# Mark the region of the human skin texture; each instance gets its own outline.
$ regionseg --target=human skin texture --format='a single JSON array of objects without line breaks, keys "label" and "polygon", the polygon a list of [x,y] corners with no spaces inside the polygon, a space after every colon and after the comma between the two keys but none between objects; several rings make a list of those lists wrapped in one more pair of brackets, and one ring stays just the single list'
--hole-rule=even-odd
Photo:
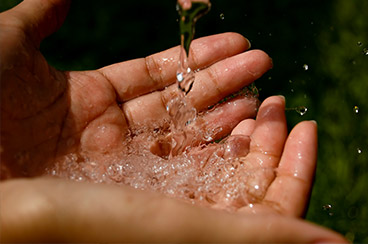
[{"label": "human skin texture", "polygon": [[[315,168],[317,149],[316,122],[300,122],[288,136],[284,112],[285,99],[279,96],[271,97],[262,102],[255,120],[257,104],[254,98],[244,97],[235,110],[224,105],[222,117],[229,119],[224,121],[215,115],[202,118],[210,124],[226,128],[219,137],[229,134],[250,136],[249,152],[245,157],[250,164],[261,161],[278,173],[268,183],[256,204],[244,206],[233,213],[196,206],[153,192],[137,190],[130,187],[84,182],[74,182],[67,179],[43,176],[44,169],[69,153],[78,152],[103,160],[106,156],[125,150],[123,142],[131,139],[131,132],[142,126],[154,128],[168,118],[165,104],[178,92],[174,83],[179,46],[145,58],[123,62],[92,71],[59,71],[49,65],[39,50],[40,41],[61,26],[68,10],[68,0],[25,0],[15,8],[0,14],[1,128],[0,238],[2,242],[234,242],[346,242],[339,234],[307,222],[301,219],[307,206]],[[199,111],[206,111],[208,107],[256,80],[272,66],[271,58],[260,50],[245,51],[249,48],[249,42],[238,33],[226,33],[199,39],[193,42],[189,63],[195,69],[199,69],[197,80],[188,96],[189,103]],[[100,130],[102,125],[105,129],[103,134]],[[234,124],[226,126],[229,120]],[[172,58],[173,62],[164,61]]]}]

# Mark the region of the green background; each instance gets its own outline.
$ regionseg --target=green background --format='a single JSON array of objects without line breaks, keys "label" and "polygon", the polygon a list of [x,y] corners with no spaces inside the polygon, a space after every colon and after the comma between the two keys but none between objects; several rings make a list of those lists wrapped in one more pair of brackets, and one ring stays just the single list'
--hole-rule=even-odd
[{"label": "green background", "polygon": [[[271,95],[282,94],[287,98],[287,107],[307,106],[308,111],[303,117],[293,111],[287,111],[289,129],[301,120],[317,120],[319,127],[319,153],[316,179],[308,212],[307,219],[338,231],[354,242],[368,242],[368,159],[367,122],[368,102],[368,0],[259,0],[255,1],[245,0],[212,0],[212,11],[198,22],[196,37],[231,31],[240,32],[252,42],[252,49],[263,49],[273,58],[274,68],[256,82],[262,100]],[[98,68],[113,63],[145,56],[167,49],[179,43],[178,17],[175,8],[175,0],[108,1],[74,0],[66,22],[58,32],[46,39],[41,48],[48,60],[59,69],[68,70],[81,70]],[[0,0],[1,12],[20,1]],[[354,106],[359,107],[359,113],[355,111]],[[308,70],[303,69],[306,63]],[[327,209],[328,203],[332,207]]]}]

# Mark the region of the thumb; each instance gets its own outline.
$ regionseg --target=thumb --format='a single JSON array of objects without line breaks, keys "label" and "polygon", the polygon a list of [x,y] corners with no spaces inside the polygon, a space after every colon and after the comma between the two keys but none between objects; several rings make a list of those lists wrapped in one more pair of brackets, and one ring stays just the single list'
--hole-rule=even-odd
[{"label": "thumb", "polygon": [[70,3],[70,0],[24,0],[24,1],[6,13],[15,19],[19,20],[18,24],[23,31],[33,40],[35,45],[38,47],[43,39],[57,30],[61,26],[64,21],[68,11]]}]

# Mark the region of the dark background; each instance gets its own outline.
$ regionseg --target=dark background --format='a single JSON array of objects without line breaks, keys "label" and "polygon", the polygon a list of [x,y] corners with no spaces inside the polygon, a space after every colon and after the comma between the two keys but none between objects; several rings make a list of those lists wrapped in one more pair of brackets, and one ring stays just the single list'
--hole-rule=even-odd
[{"label": "dark background", "polygon": [[[368,94],[368,0],[362,0],[236,0],[212,0],[212,10],[197,23],[196,37],[231,31],[240,32],[252,42],[252,49],[263,49],[273,58],[274,68],[256,82],[262,100],[268,96],[282,94],[287,98],[287,107],[307,106],[308,112],[302,117],[294,111],[287,111],[289,129],[301,120],[317,120],[319,127],[319,159],[315,185],[306,219],[338,231],[354,242],[368,242],[368,138],[367,126]],[[95,69],[113,63],[149,55],[179,44],[179,33],[174,0],[108,1],[84,0],[73,0],[69,15],[63,27],[55,34],[46,39],[41,48],[44,54],[53,65],[62,70],[76,70]],[[0,11],[15,5],[18,1],[0,0]],[[304,70],[304,65],[308,65],[308,70]]]}]

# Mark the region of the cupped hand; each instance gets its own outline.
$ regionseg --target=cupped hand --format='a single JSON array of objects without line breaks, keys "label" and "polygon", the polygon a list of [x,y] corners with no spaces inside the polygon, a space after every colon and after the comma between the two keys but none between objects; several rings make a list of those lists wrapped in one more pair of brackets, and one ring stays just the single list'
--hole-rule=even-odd
[{"label": "cupped hand", "polygon": [[[140,191],[124,186],[102,185],[42,177],[7,180],[1,183],[1,241],[97,241],[101,242],[124,241],[150,241],[191,242],[197,241],[256,242],[286,242],[344,241],[341,237],[332,232],[294,218],[302,216],[308,200],[316,159],[316,125],[312,122],[304,122],[296,126],[288,137],[284,114],[284,99],[280,97],[271,97],[262,104],[255,121],[250,119],[256,114],[257,101],[250,97],[241,97],[220,106],[221,114],[216,109],[206,113],[207,108],[254,81],[271,67],[271,61],[265,53],[256,50],[244,52],[249,46],[249,42],[238,34],[228,33],[195,40],[192,46],[190,64],[193,69],[199,69],[194,86],[187,99],[191,105],[204,114],[205,126],[224,128],[217,136],[221,137],[227,134],[246,136],[252,139],[241,159],[251,169],[256,168],[273,169],[273,177],[265,177],[260,191],[248,192],[258,200],[253,204],[246,204],[233,213],[223,212],[195,206],[151,192]],[[60,72],[49,65],[38,49],[41,40],[60,26],[67,12],[67,1],[33,1],[27,0],[11,10],[0,15],[1,31],[1,64],[1,179],[43,175],[45,168],[51,167],[63,157],[71,153],[82,153],[85,157],[94,158],[125,151],[129,141],[139,132],[139,128],[154,129],[161,127],[170,119],[166,109],[167,104],[179,91],[174,83],[179,49],[173,48],[143,59],[138,59],[109,66],[95,71],[75,72]]]},{"label": "cupped hand", "polygon": [[[2,48],[1,78],[2,82],[1,97],[2,111],[1,126],[2,160],[9,169],[1,176],[34,176],[65,154],[82,151],[86,154],[99,154],[125,150],[123,141],[128,140],[137,128],[144,127],[154,129],[170,118],[165,106],[179,92],[175,86],[177,63],[179,51],[178,47],[147,57],[117,64],[97,70],[81,72],[63,72],[56,70],[49,65],[38,49],[41,39],[58,27],[66,12],[65,1],[53,1],[46,5],[42,2],[25,1],[14,9],[1,15],[2,27]],[[248,41],[238,34],[228,33],[201,39],[193,43],[190,65],[193,69],[202,69],[196,74],[197,80],[189,97],[192,105],[200,112],[230,94],[249,84],[262,75],[270,67],[271,62],[267,55],[260,51],[241,53],[249,47]],[[256,103],[253,99],[244,99],[237,115],[233,110],[229,119],[233,126],[243,119],[255,116]],[[222,133],[230,133],[230,127]],[[228,71],[224,72],[225,66]]]}]

